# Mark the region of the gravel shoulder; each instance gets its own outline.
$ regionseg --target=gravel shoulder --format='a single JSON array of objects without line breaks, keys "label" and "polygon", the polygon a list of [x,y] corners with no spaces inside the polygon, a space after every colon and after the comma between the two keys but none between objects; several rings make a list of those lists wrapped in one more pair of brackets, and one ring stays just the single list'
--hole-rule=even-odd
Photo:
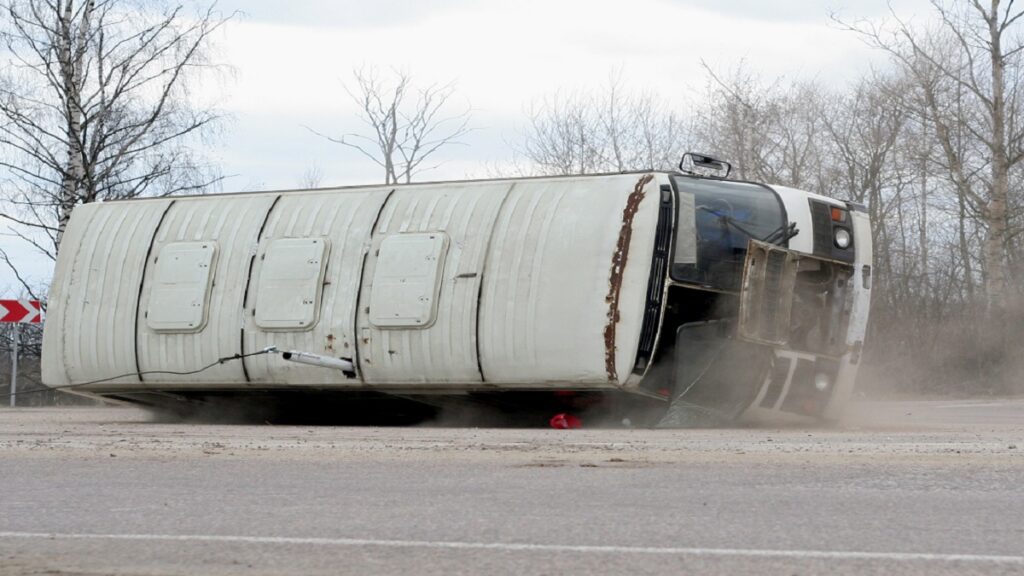
[{"label": "gravel shoulder", "polygon": [[700,461],[797,460],[813,457],[814,462],[898,458],[924,462],[961,462],[974,459],[995,459],[1004,465],[1024,466],[1024,399],[996,401],[861,402],[854,404],[843,422],[816,428],[746,428],[666,430],[633,429],[583,429],[579,430],[455,428],[420,427],[404,428],[156,423],[147,411],[130,408],[52,408],[0,410],[0,458],[93,458],[99,456],[129,458],[233,458],[280,459],[411,460],[439,458],[542,464],[546,461],[617,463],[624,458],[634,462],[667,463]]}]

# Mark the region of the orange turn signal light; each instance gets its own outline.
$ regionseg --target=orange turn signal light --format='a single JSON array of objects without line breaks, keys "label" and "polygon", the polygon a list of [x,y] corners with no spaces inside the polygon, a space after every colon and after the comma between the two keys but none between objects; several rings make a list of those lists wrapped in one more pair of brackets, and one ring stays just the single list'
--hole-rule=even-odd
[{"label": "orange turn signal light", "polygon": [[839,222],[845,222],[846,218],[846,211],[840,208],[836,207],[831,207],[831,217],[832,221]]}]

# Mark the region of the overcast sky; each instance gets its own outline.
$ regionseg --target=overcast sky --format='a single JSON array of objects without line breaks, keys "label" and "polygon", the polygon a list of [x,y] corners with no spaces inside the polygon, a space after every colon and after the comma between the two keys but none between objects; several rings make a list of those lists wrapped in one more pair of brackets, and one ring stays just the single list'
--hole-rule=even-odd
[{"label": "overcast sky", "polygon": [[[361,65],[402,68],[421,84],[456,81],[455,105],[472,106],[472,132],[461,140],[465,144],[442,151],[443,166],[421,177],[427,180],[487,176],[488,166],[509,160],[529,102],[557,90],[568,91],[603,85],[616,69],[629,85],[656,92],[681,107],[704,87],[699,61],[725,71],[744,59],[750,69],[769,79],[778,76],[816,78],[824,84],[844,84],[883,60],[854,36],[829,23],[831,12],[849,19],[887,17],[886,0],[630,0],[520,0],[516,1],[424,0],[223,0],[217,4],[225,13],[239,12],[218,38],[217,58],[234,72],[201,88],[204,97],[215,99],[230,116],[222,138],[211,146],[208,155],[229,176],[221,188],[225,191],[298,187],[305,172],[315,165],[322,175],[322,185],[373,183],[382,179],[379,168],[358,153],[313,134],[307,127],[337,135],[361,129],[343,85]],[[0,242],[34,280],[45,280],[51,273],[49,262],[2,236]],[[901,18],[928,19],[927,0],[891,0]],[[17,286],[9,272],[1,270],[0,287],[16,293]]]},{"label": "overcast sky", "polygon": [[[742,60],[766,78],[780,75],[814,77],[826,83],[849,81],[882,57],[830,23],[829,13],[837,12],[849,18],[882,18],[888,13],[885,0],[720,0],[712,2],[681,0],[521,0],[517,2],[476,2],[468,0],[402,1],[345,0],[331,3],[312,1],[237,0],[219,4],[225,11],[240,10],[239,18],[229,25],[222,39],[223,60],[235,67],[235,81],[226,83],[224,106],[234,117],[218,157],[230,177],[224,190],[294,187],[308,167],[316,165],[329,185],[374,182],[380,178],[379,169],[357,152],[323,140],[305,127],[338,135],[361,128],[342,83],[351,81],[352,68],[364,65],[402,68],[423,84],[456,80],[459,92],[456,104],[471,105],[474,132],[462,140],[467,144],[443,152],[443,167],[423,177],[442,179],[483,175],[486,164],[508,160],[528,103],[557,89],[572,90],[602,85],[616,69],[630,85],[658,92],[679,105],[705,85],[698,63],[702,60],[725,71]],[[925,0],[899,0],[894,9],[907,16],[927,7]]]}]

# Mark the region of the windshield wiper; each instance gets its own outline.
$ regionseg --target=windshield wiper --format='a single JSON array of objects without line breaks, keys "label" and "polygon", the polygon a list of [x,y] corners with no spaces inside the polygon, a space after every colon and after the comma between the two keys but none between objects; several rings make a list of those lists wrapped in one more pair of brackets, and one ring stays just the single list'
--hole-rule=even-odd
[{"label": "windshield wiper", "polygon": [[797,235],[799,231],[796,227],[796,222],[789,222],[788,224],[784,224],[777,228],[761,240],[764,242],[781,245],[785,243],[790,239]]},{"label": "windshield wiper", "polygon": [[706,206],[698,206],[696,209],[705,211],[717,217],[724,223],[734,228],[751,239],[774,244],[783,244],[800,232],[796,228],[796,223],[792,222],[782,225],[771,232],[766,237],[762,238],[740,225],[732,216],[720,213]]}]

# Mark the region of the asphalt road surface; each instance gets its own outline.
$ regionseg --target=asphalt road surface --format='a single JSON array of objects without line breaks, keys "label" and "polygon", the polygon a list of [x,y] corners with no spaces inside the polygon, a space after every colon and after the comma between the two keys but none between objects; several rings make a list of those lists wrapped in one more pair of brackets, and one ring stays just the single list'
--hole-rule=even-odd
[{"label": "asphalt road surface", "polygon": [[0,409],[0,574],[622,574],[1024,574],[1024,400],[860,403],[842,426],[817,429],[639,430],[557,430],[190,425],[151,423],[143,412],[125,409]]}]

